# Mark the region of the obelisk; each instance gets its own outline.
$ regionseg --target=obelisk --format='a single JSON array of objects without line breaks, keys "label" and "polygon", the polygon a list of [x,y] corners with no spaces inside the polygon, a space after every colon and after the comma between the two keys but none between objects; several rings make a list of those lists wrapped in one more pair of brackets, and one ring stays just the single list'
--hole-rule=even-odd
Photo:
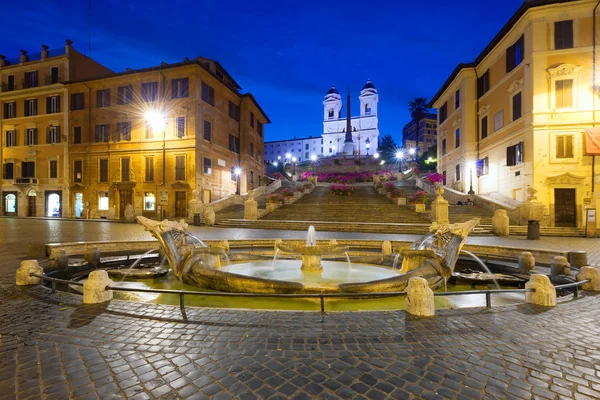
[{"label": "obelisk", "polygon": [[351,102],[350,91],[348,88],[347,103],[347,113],[346,128],[346,132],[344,144],[344,154],[352,156],[354,153],[354,145],[352,132],[351,117]]}]

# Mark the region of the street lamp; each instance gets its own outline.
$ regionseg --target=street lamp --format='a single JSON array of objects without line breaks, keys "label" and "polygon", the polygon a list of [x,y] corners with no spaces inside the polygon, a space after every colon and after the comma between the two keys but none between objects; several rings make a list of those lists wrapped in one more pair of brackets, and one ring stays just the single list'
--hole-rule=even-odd
[{"label": "street lamp", "polygon": [[296,163],[297,159],[296,157],[292,157],[291,162],[292,160],[292,176],[294,176],[296,172]]},{"label": "street lamp", "polygon": [[367,156],[369,155],[370,143],[370,141],[368,137],[365,142],[366,144]]},{"label": "street lamp", "polygon": [[402,166],[401,167],[402,159],[403,161],[405,155],[404,151],[397,151],[395,156],[398,161],[398,170],[400,173]]},{"label": "street lamp", "polygon": [[240,195],[240,176],[242,172],[242,169],[238,167],[237,166],[234,170],[234,174],[236,175],[236,195]]},{"label": "street lamp", "polygon": [[475,166],[475,163],[471,161],[471,162],[468,163],[468,167],[470,171],[470,188],[468,192],[469,195],[474,195],[475,193],[473,189],[473,170]]},{"label": "street lamp", "polygon": [[286,156],[286,160],[290,160],[292,156],[291,155],[290,153],[286,153],[285,158]]},{"label": "street lamp", "polygon": [[312,156],[311,154],[311,159],[313,170],[313,174],[316,174],[316,165],[317,157],[314,153]]},{"label": "street lamp", "polygon": [[411,156],[411,160],[414,160],[415,158],[416,150],[415,148],[411,148],[409,149],[409,153]]},{"label": "street lamp", "polygon": [[278,162],[274,162],[273,164],[276,168],[278,166]]}]

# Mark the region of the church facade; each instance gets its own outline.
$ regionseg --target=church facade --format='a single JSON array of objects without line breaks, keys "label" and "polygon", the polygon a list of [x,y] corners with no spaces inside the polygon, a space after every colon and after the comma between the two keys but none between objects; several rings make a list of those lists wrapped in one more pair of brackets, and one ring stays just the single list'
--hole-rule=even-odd
[{"label": "church facade", "polygon": [[[274,162],[285,159],[288,154],[299,162],[307,160],[314,155],[321,157],[331,157],[344,153],[349,154],[351,149],[354,154],[362,156],[371,155],[377,151],[379,137],[378,122],[378,91],[369,79],[362,89],[359,96],[360,110],[359,115],[351,117],[350,108],[350,93],[346,101],[346,116],[341,115],[343,104],[341,95],[333,85],[326,94],[324,99],[323,132],[319,140],[312,137],[288,140],[265,142],[265,162]],[[320,141],[308,147],[306,141]],[[351,147],[349,141],[349,135],[345,134],[351,129]]]}]

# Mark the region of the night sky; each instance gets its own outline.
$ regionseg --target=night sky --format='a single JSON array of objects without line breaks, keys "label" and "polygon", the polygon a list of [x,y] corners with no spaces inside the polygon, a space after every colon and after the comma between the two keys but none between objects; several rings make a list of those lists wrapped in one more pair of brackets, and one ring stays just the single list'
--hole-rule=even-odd
[{"label": "night sky", "polygon": [[[390,134],[399,140],[402,128],[410,119],[406,104],[414,97],[432,97],[458,63],[472,61],[521,5],[523,0],[506,0],[495,2],[469,0],[441,1],[364,1],[350,0],[308,1],[285,0],[263,1],[173,0],[167,1],[143,0],[92,0],[91,57],[117,72],[158,65],[162,61],[170,63],[200,55],[218,60],[246,91],[253,93],[272,121],[266,128],[266,140],[322,135],[323,97],[333,83],[344,96],[349,86],[353,99],[353,115],[358,114],[358,94],[369,77],[379,91],[379,126],[381,135]],[[76,50],[88,53],[88,1],[4,1],[2,8],[3,33],[0,37],[0,52],[9,58],[18,57],[20,49],[39,53],[42,43],[54,48],[63,46],[65,37],[73,40]]]}]

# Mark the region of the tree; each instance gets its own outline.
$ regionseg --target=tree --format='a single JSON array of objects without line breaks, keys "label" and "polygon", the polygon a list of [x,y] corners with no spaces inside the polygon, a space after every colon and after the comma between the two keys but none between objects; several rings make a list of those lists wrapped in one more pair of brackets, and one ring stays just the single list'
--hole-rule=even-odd
[{"label": "tree", "polygon": [[427,99],[424,97],[415,97],[409,104],[408,110],[410,111],[412,119],[416,122],[416,147],[419,148],[419,137],[420,123],[423,118],[428,111],[427,103]]},{"label": "tree", "polygon": [[378,146],[381,157],[384,161],[385,159],[387,163],[392,163],[395,158],[395,154],[397,150],[397,145],[391,135],[387,134],[380,138]]}]

